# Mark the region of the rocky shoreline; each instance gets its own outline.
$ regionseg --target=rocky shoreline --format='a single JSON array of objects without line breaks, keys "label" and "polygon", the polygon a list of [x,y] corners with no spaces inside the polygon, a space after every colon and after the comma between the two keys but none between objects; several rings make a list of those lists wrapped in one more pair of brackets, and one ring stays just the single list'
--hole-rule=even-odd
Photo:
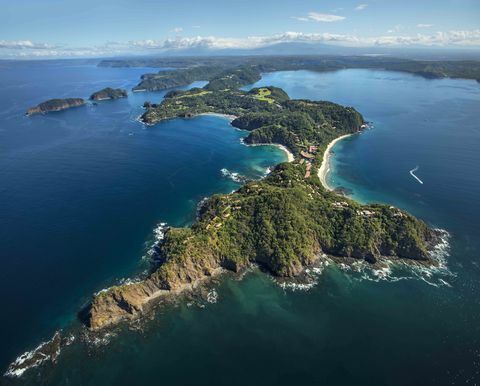
[{"label": "rocky shoreline", "polygon": [[133,321],[141,317],[153,307],[162,301],[166,301],[197,289],[223,274],[230,273],[241,279],[242,275],[252,264],[261,268],[265,273],[285,282],[302,281],[305,274],[313,267],[329,262],[333,262],[340,265],[354,265],[363,261],[372,270],[381,270],[390,264],[402,264],[406,266],[437,269],[441,263],[433,256],[436,246],[442,243],[445,232],[441,230],[432,230],[432,238],[427,246],[429,255],[427,259],[417,259],[395,256],[378,255],[373,258],[358,255],[354,252],[348,256],[326,254],[321,251],[317,252],[313,259],[298,267],[292,275],[284,276],[274,274],[259,261],[241,265],[231,264],[219,261],[204,267],[188,267],[189,272],[185,277],[181,274],[174,278],[168,283],[163,282],[154,274],[141,281],[120,286],[114,286],[102,291],[94,297],[92,303],[84,310],[81,319],[91,331],[97,331],[114,326],[121,322]]}]

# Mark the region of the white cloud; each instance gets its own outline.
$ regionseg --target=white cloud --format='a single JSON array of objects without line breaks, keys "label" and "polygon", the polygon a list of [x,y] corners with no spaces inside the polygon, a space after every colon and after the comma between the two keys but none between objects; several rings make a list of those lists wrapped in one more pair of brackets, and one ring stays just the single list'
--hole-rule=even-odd
[{"label": "white cloud", "polygon": [[170,32],[177,33],[181,33],[183,30],[183,28],[181,27],[177,27],[173,28]]},{"label": "white cloud", "polygon": [[301,21],[307,22],[311,20],[307,17],[297,17],[293,16],[295,17],[291,17],[296,20]]},{"label": "white cloud", "polygon": [[333,22],[340,21],[345,19],[345,17],[337,15],[331,14],[327,14],[314,12],[310,12],[307,16],[301,17],[294,17],[294,19],[301,21],[306,21],[327,22]]},{"label": "white cloud", "polygon": [[433,27],[433,24],[428,24],[420,23],[416,25],[419,28],[428,28]]},{"label": "white cloud", "polygon": [[355,7],[356,12],[357,11],[360,11],[366,9],[368,6],[368,4],[359,4],[359,5]]},{"label": "white cloud", "polygon": [[15,49],[49,49],[54,47],[54,46],[44,43],[35,43],[29,40],[10,41],[0,40],[0,48]]},{"label": "white cloud", "polygon": [[198,29],[202,27],[199,25],[192,25],[191,27],[195,29]]},{"label": "white cloud", "polygon": [[390,35],[371,37],[361,37],[354,35],[323,33],[315,33],[287,32],[278,34],[263,36],[252,36],[244,38],[223,38],[211,36],[207,37],[198,36],[194,37],[177,37],[173,39],[159,40],[148,40],[129,42],[133,46],[159,50],[172,49],[203,48],[217,49],[238,48],[255,48],[278,43],[295,42],[327,43],[348,46],[410,46],[414,45],[425,46],[445,46],[452,45],[475,46],[480,46],[480,29],[467,31],[460,31],[438,32],[432,35],[417,34],[412,36],[404,35]]},{"label": "white cloud", "polygon": [[405,35],[395,34],[365,37],[347,34],[317,33],[287,32],[271,35],[235,38],[208,36],[200,36],[186,37],[178,36],[166,39],[151,39],[122,42],[107,42],[101,46],[83,47],[75,47],[55,46],[44,43],[33,43],[29,41],[0,41],[0,56],[5,58],[26,57],[97,57],[130,54],[160,53],[170,50],[180,50],[204,48],[213,50],[228,49],[251,49],[279,43],[297,42],[310,43],[320,43],[336,45],[360,47],[382,46],[389,47],[424,46],[467,46],[480,48],[480,29],[474,30],[456,30],[445,32],[437,32],[433,34],[425,34]]},{"label": "white cloud", "polygon": [[397,33],[403,29],[403,26],[401,25],[397,25],[387,31],[387,33]]}]

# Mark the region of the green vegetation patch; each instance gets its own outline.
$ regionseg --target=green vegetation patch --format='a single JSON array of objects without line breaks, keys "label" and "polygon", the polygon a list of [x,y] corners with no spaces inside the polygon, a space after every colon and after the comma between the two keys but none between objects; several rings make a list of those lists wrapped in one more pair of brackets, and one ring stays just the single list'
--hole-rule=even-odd
[{"label": "green vegetation patch", "polygon": [[260,88],[256,94],[253,94],[256,99],[270,103],[274,103],[276,101],[268,96],[272,95],[271,94],[271,91],[267,88]]}]

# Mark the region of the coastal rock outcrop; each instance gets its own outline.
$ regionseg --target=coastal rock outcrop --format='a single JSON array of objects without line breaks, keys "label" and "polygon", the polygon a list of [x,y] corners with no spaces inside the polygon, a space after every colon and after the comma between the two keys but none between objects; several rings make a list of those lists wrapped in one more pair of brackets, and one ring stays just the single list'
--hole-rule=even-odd
[{"label": "coastal rock outcrop", "polygon": [[123,98],[128,97],[127,91],[123,89],[117,88],[119,89],[115,89],[108,87],[103,89],[92,94],[89,98],[91,100],[99,101],[104,100],[109,100]]},{"label": "coastal rock outcrop", "polygon": [[33,350],[20,355],[13,363],[11,363],[5,374],[5,376],[12,378],[21,376],[26,370],[40,365],[45,362],[50,362],[55,363],[57,360],[62,346],[69,343],[63,338],[58,330],[51,340],[40,344],[40,345]]},{"label": "coastal rock outcrop", "polygon": [[65,110],[70,108],[84,105],[86,103],[84,99],[80,98],[68,98],[64,99],[51,99],[41,103],[38,105],[27,110],[26,115],[42,114],[59,111]]}]

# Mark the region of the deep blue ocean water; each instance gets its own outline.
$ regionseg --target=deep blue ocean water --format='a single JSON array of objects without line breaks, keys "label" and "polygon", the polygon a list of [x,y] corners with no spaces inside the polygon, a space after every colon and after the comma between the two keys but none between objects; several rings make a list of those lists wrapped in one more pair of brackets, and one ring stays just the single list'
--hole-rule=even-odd
[{"label": "deep blue ocean water", "polygon": [[[0,329],[0,363],[2,368],[29,346],[35,346],[59,328],[67,325],[76,318],[77,311],[93,292],[147,268],[148,263],[142,259],[153,239],[153,230],[160,221],[179,226],[187,224],[194,219],[197,204],[203,198],[219,192],[229,192],[241,186],[221,175],[222,168],[254,178],[261,178],[267,168],[285,160],[285,153],[273,147],[246,147],[239,142],[245,134],[232,128],[225,118],[204,116],[189,120],[174,120],[149,128],[135,120],[143,111],[141,107],[145,100],[160,101],[164,93],[130,93],[128,99],[103,102],[48,115],[25,117],[26,108],[53,97],[87,97],[93,92],[107,86],[131,88],[138,82],[140,75],[153,69],[120,69],[100,68],[93,64],[75,61],[55,61],[50,62],[0,62],[0,264],[0,292],[4,298]],[[197,82],[194,86],[201,86],[206,82]]]},{"label": "deep blue ocean water", "polygon": [[[285,290],[261,272],[250,272],[241,281],[227,278],[210,288],[219,298],[213,302],[195,299],[161,309],[134,332],[122,326],[98,344],[76,343],[64,349],[57,364],[29,371],[23,380],[33,384],[183,384],[187,385],[262,384],[423,385],[479,383],[480,379],[480,203],[480,125],[476,117],[480,108],[480,84],[466,80],[428,80],[407,74],[364,70],[349,70],[326,73],[302,71],[267,74],[256,84],[282,86],[291,97],[327,100],[356,107],[374,128],[340,142],[335,147],[329,183],[351,189],[357,200],[385,202],[400,206],[435,226],[450,231],[450,250],[446,272],[415,275],[393,270],[384,280],[369,272],[354,273],[329,265],[308,291]],[[0,330],[2,345],[0,362],[4,367],[20,353],[49,338],[55,330],[75,323],[75,313],[93,292],[145,268],[141,258],[152,239],[152,230],[161,220],[173,225],[187,224],[194,218],[195,206],[202,197],[220,191],[228,192],[238,186],[220,174],[221,167],[259,178],[266,167],[284,159],[284,155],[274,148],[249,148],[238,144],[242,133],[231,129],[227,121],[213,116],[173,121],[146,128],[135,121],[144,100],[159,100],[163,93],[131,94],[128,100],[111,101],[45,116],[21,117],[26,107],[53,96],[84,96],[105,86],[132,87],[140,75],[152,69],[104,69],[71,61],[4,65],[0,74],[0,137],[1,291],[4,301]],[[408,173],[417,166],[421,185]]]}]

